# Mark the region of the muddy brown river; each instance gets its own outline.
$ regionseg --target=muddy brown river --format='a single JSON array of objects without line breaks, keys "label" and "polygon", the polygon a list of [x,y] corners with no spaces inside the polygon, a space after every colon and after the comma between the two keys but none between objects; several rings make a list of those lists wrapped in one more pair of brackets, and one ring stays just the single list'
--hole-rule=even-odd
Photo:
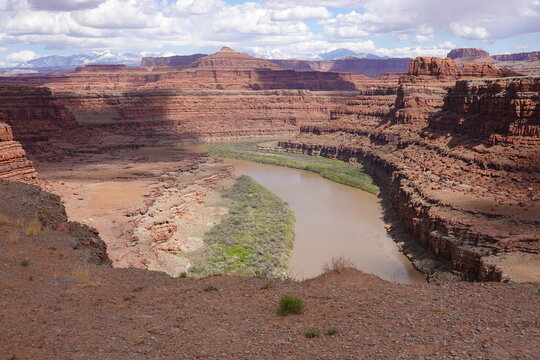
[{"label": "muddy brown river", "polygon": [[234,164],[238,172],[253,178],[289,204],[296,217],[295,238],[294,248],[290,258],[289,267],[290,276],[298,280],[315,277],[320,274],[324,265],[336,257],[342,257],[352,262],[359,270],[376,275],[386,280],[401,283],[424,282],[424,277],[414,269],[408,259],[401,253],[393,240],[388,236],[382,216],[382,210],[379,199],[375,196],[364,191],[330,181],[317,174],[306,171],[245,161],[232,160],[226,162]]}]

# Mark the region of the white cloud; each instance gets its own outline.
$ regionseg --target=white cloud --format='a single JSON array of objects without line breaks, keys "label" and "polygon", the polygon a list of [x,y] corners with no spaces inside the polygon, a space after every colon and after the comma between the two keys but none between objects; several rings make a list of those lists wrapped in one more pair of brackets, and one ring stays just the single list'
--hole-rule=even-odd
[{"label": "white cloud", "polygon": [[32,51],[28,50],[23,50],[18,52],[9,54],[6,58],[9,61],[15,63],[19,63],[29,61],[35,59],[39,57],[37,54]]},{"label": "white cloud", "polygon": [[472,26],[462,25],[456,22],[452,22],[450,25],[451,32],[455,35],[463,38],[477,40],[483,40],[489,38],[489,33],[485,27],[478,26],[474,27]]},{"label": "white cloud", "polygon": [[[443,52],[435,42],[453,35],[464,39],[492,41],[527,33],[540,33],[540,0],[455,0],[448,2],[425,0],[300,0],[292,2],[283,0],[249,1],[232,5],[223,0],[0,0],[0,45],[15,53],[12,45],[25,45],[27,50],[38,44],[47,51],[61,49],[76,53],[82,50],[110,49],[140,53],[144,51],[160,52],[162,48],[195,47],[219,47],[223,45],[246,49],[258,47],[262,49],[277,49],[285,56],[298,56],[311,57],[315,54],[343,47],[358,51],[374,52],[413,55],[418,51]],[[374,39],[379,47],[387,40],[401,41],[403,46],[395,50],[376,47]],[[312,20],[318,20],[318,27],[311,27]],[[516,43],[527,44],[527,40],[516,39]]]},{"label": "white cloud", "polygon": [[324,19],[332,17],[332,14],[324,7],[314,7],[296,6],[291,8],[276,10],[272,11],[271,16],[272,20],[282,21],[297,20]]}]

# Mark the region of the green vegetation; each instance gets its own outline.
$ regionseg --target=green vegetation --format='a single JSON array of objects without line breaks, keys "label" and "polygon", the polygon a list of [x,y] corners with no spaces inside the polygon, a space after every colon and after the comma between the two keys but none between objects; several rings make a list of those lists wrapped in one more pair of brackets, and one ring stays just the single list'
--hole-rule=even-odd
[{"label": "green vegetation", "polygon": [[204,289],[205,292],[218,291],[218,290],[219,289],[214,286],[209,286]]},{"label": "green vegetation", "polygon": [[378,188],[373,182],[372,178],[364,172],[363,167],[359,164],[348,163],[343,161],[308,155],[279,152],[263,152],[257,151],[257,145],[263,141],[257,141],[253,142],[244,142],[212,145],[205,147],[205,151],[214,156],[252,161],[262,163],[283,166],[311,171],[317,173],[330,180],[375,194],[379,192]]},{"label": "green vegetation", "polygon": [[189,270],[191,276],[202,277],[217,273],[225,273],[264,277],[284,277],[287,267],[288,259],[294,243],[294,215],[288,208],[287,204],[248,176],[240,176],[232,186],[223,192],[223,197],[228,202],[229,212],[222,218],[221,222],[208,231],[204,236],[205,248],[198,254],[194,254],[193,262],[195,266]]},{"label": "green vegetation", "polygon": [[285,295],[280,299],[279,306],[279,313],[284,316],[290,314],[301,314],[304,310],[304,303],[302,299],[298,297],[290,295]]},{"label": "green vegetation", "polygon": [[320,330],[316,329],[317,328],[314,328],[306,330],[305,335],[308,338],[314,338],[320,336]]},{"label": "green vegetation", "polygon": [[22,261],[21,259],[20,265],[23,267],[28,267],[29,265],[29,260],[23,259]]},{"label": "green vegetation", "polygon": [[331,336],[336,334],[340,331],[337,328],[333,327],[330,328],[325,331],[325,334]]}]

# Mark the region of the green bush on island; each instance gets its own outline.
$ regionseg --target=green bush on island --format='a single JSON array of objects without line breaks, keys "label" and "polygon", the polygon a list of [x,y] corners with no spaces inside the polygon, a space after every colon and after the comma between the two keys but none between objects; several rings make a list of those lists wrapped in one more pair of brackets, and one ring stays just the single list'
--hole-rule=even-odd
[{"label": "green bush on island", "polygon": [[249,177],[242,174],[230,188],[224,190],[223,197],[228,201],[229,212],[222,218],[221,222],[208,231],[204,236],[205,247],[193,262],[195,266],[189,270],[191,276],[202,277],[218,273],[223,273],[271,277],[284,277],[287,269],[289,256],[294,244],[294,215],[285,202]]},{"label": "green bush on island", "polygon": [[349,163],[339,160],[325,158],[323,157],[272,151],[266,152],[257,151],[257,145],[263,141],[246,142],[221,144],[212,145],[205,147],[205,151],[214,156],[226,158],[231,158],[294,168],[311,171],[319,174],[325,178],[342,184],[361,189],[374,194],[378,194],[379,188],[374,184],[372,179],[368,174],[364,172],[362,165]]}]

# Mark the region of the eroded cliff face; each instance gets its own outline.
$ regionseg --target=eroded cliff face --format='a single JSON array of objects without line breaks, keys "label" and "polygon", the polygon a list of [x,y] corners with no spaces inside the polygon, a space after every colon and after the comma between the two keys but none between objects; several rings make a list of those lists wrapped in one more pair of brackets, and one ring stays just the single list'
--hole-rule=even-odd
[{"label": "eroded cliff face", "polygon": [[426,61],[422,59],[411,64],[411,74],[403,78],[395,99],[395,107],[387,113],[374,114],[364,102],[349,103],[347,113],[340,114],[323,126],[303,127],[299,136],[293,140],[281,143],[282,147],[293,152],[299,152],[361,162],[379,181],[385,198],[391,202],[407,232],[437,256],[452,262],[454,269],[468,278],[480,280],[528,279],[525,271],[516,270],[515,263],[529,256],[537,257],[540,252],[539,224],[537,215],[540,211],[538,190],[540,179],[538,175],[538,88],[540,77],[490,80],[461,80],[453,84],[448,81],[448,75],[455,76],[450,58]]},{"label": "eroded cliff face", "polygon": [[72,112],[79,123],[85,126],[114,127],[129,129],[130,127],[152,129],[162,135],[193,139],[200,139],[271,135],[296,132],[301,125],[314,124],[330,120],[331,112],[357,94],[346,92],[314,92],[301,90],[248,91],[192,90],[147,90],[145,91],[101,91],[77,93],[69,92],[57,93],[58,100]]},{"label": "eroded cliff face", "polygon": [[0,121],[0,178],[4,179],[19,180],[26,181],[35,179],[37,174],[33,166],[32,162],[27,159],[26,153],[19,142],[13,140],[11,127],[7,124]]}]

